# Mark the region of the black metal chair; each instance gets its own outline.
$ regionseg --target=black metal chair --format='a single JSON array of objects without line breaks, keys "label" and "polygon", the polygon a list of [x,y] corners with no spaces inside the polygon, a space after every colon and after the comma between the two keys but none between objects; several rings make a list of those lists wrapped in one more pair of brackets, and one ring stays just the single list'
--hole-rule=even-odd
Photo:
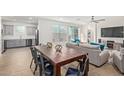
[{"label": "black metal chair", "polygon": [[[34,48],[34,59],[36,63],[35,62],[36,66],[36,67],[34,71],[34,76],[35,74],[36,69],[37,71],[37,67],[39,67],[39,70],[40,76],[44,75],[49,76],[53,75],[53,67],[48,60],[46,60],[43,56],[43,55],[38,52],[36,48]],[[37,54],[39,53],[39,55]],[[37,57],[38,56],[40,57]]]},{"label": "black metal chair", "polygon": [[[36,63],[35,60],[34,56],[35,57],[34,53],[35,51],[34,47],[30,47],[31,55],[32,53],[32,58],[30,66],[31,69],[33,62]],[[37,70],[37,66],[35,66],[35,70]],[[39,60],[39,55],[37,55],[37,56]]]},{"label": "black metal chair", "polygon": [[[31,52],[32,56],[32,58],[30,66],[30,69],[34,61],[35,67],[35,68],[33,72],[34,76],[37,69],[38,65],[36,61],[39,60],[39,56],[36,51],[34,47],[30,47]],[[36,53],[36,54],[35,55],[35,53]],[[37,56],[36,57],[36,55],[37,55]]]},{"label": "black metal chair", "polygon": [[[40,62],[40,52],[39,55],[37,51],[34,47],[30,47],[31,52],[32,56],[31,65],[30,63],[30,68],[31,68],[34,61],[35,67],[35,68],[33,72],[34,76],[37,69],[38,65],[37,63]],[[52,65],[46,60],[48,59],[43,58],[45,66],[47,66]],[[36,57],[36,55],[37,55],[37,56]],[[38,61],[39,62],[37,62],[37,61]]]},{"label": "black metal chair", "polygon": [[80,62],[78,66],[76,67],[78,68],[70,68],[72,67],[68,68],[68,69],[66,73],[66,76],[86,76],[88,74],[86,73],[88,69],[87,69],[89,65],[89,58],[87,57],[85,61],[86,62],[80,61]]},{"label": "black metal chair", "polygon": [[43,55],[40,55],[40,62],[39,67],[40,77],[41,75],[44,76],[53,76],[53,66],[51,65],[47,65],[45,64]]},{"label": "black metal chair", "polygon": [[32,53],[32,58],[30,66],[30,69],[34,60],[34,47],[30,47],[31,55]]}]

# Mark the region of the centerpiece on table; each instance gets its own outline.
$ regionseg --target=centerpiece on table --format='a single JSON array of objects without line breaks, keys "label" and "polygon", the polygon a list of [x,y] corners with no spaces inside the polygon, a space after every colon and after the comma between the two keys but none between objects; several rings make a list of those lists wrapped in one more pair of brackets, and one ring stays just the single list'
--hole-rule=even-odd
[{"label": "centerpiece on table", "polygon": [[52,43],[51,42],[47,42],[47,48],[52,48]]},{"label": "centerpiece on table", "polygon": [[59,44],[55,46],[56,52],[61,52],[62,50],[62,45],[59,45]]}]

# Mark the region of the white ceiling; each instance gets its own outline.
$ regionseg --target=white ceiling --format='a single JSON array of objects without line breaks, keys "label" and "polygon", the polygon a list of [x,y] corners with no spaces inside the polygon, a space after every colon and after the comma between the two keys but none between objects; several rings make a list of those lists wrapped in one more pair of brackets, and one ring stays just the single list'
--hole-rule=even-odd
[{"label": "white ceiling", "polygon": [[[44,18],[58,21],[68,22],[82,24],[89,23],[91,21],[91,17],[93,16],[43,16],[40,18]],[[108,17],[106,16],[95,16],[95,18],[94,16],[95,20],[104,19]]]},{"label": "white ceiling", "polygon": [[38,23],[38,17],[36,16],[2,16],[2,20],[5,21],[10,21],[19,22],[26,23],[33,24],[37,25]]},{"label": "white ceiling", "polygon": [[[91,16],[2,16],[2,20],[7,21],[9,21],[22,22],[34,24],[38,24],[38,20],[42,18],[43,19],[47,19],[59,21],[66,22],[74,23],[79,24],[83,24],[87,23],[91,21]],[[98,19],[102,19],[107,17],[105,16],[95,16],[96,21]]]}]

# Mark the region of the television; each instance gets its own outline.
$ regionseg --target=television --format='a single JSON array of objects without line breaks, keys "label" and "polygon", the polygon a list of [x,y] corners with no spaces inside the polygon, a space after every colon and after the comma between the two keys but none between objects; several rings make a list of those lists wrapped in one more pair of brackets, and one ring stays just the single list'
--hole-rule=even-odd
[{"label": "television", "polygon": [[113,27],[101,28],[101,37],[109,37],[122,38],[124,37],[124,27],[123,26],[119,26],[117,27]]}]

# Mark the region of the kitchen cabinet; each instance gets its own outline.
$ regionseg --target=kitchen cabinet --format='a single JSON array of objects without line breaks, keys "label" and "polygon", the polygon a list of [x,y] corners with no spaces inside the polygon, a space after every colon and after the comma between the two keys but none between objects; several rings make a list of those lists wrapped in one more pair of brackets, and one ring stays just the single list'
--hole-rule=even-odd
[{"label": "kitchen cabinet", "polygon": [[21,47],[25,47],[35,45],[35,43],[31,41],[35,41],[32,39],[13,39],[11,40],[4,40],[4,49],[13,48]]}]

